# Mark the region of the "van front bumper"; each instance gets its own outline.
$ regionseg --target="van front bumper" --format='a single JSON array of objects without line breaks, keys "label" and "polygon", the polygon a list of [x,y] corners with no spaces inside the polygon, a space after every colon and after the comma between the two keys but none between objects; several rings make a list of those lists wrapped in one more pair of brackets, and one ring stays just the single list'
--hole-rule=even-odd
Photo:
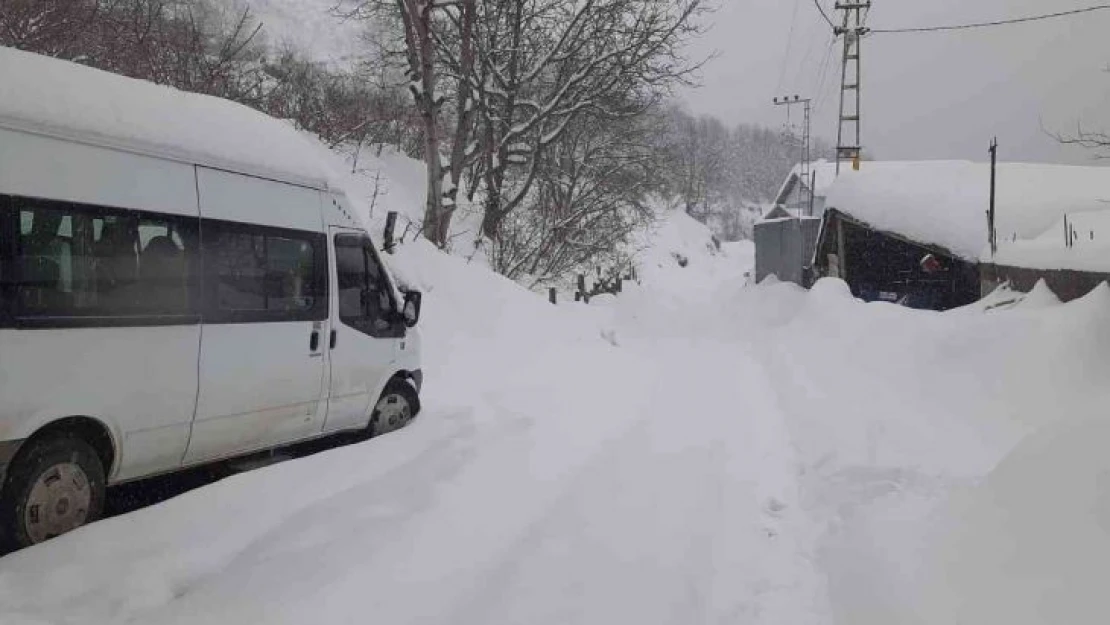
[{"label": "van front bumper", "polygon": [[16,440],[14,441],[0,441],[0,487],[5,482],[8,467],[18,452],[25,440]]}]

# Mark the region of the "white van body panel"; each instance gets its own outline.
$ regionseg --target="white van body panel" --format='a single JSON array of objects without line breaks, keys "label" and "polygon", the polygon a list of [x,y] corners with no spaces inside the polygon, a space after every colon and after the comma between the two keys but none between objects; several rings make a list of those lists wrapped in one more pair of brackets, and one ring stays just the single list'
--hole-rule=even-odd
[{"label": "white van body panel", "polygon": [[0,423],[0,439],[24,439],[52,421],[71,416],[88,416],[100,421],[112,432],[118,450],[114,479],[125,479],[178,466],[187,444],[197,390],[197,352],[201,326],[190,326],[146,328],[98,328],[39,330],[0,330],[0,391],[4,418]]},{"label": "white van body panel", "polygon": [[315,190],[283,183],[201,167],[196,167],[196,184],[199,194],[202,217],[259,225],[286,228],[319,233],[324,231],[321,216],[322,193]]},{"label": "white van body panel", "polygon": [[203,330],[200,365],[200,391],[192,437],[185,460],[188,465],[311,437],[321,431],[326,410],[321,404],[324,374],[325,334],[321,332],[320,347],[313,353],[309,346],[313,322],[290,322],[286,323],[206,325]]},{"label": "white van body panel", "polygon": [[[100,422],[111,432],[118,451],[111,480],[118,480],[178,466],[187,443],[195,406],[200,325],[169,327],[109,328],[75,328],[44,330],[0,329],[0,439],[25,439],[41,427],[61,418],[86,415]],[[4,194],[153,211],[190,217],[198,214],[194,167],[131,153],[0,128],[0,189]]]},{"label": "white van body panel", "polygon": [[6,194],[191,216],[197,215],[196,181],[193,166],[141,155],[0,128],[0,190]]},{"label": "white van body panel", "polygon": [[419,328],[416,327],[408,329],[406,336],[399,343],[396,359],[394,364],[398,371],[406,371],[410,372],[421,370],[422,346],[422,337]]}]

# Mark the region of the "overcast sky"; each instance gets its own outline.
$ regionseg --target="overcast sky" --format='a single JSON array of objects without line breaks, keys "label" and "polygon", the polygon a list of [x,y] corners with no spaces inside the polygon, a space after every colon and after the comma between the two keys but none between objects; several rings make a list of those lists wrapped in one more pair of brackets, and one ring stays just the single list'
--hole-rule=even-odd
[{"label": "overcast sky", "polygon": [[[1110,18],[1110,10],[1069,18],[981,30],[936,34],[874,34],[863,42],[863,146],[876,159],[919,159],[952,158],[986,160],[989,140],[997,134],[1003,160],[1092,164],[1091,152],[1060,145],[1043,130],[1073,131],[1077,123],[1110,131]],[[720,55],[703,72],[701,87],[683,94],[692,111],[716,115],[730,122],[755,122],[778,127],[787,122],[785,109],[771,105],[773,95],[798,94],[818,100],[813,133],[835,142],[841,46],[831,47],[832,34],[811,0],[717,0],[720,8],[712,17],[710,32],[694,46],[699,55],[716,50]],[[1094,0],[874,0],[867,26],[885,28],[976,22],[1060,11],[1094,5]],[[832,13],[833,0],[819,0]],[[823,87],[819,84],[822,66],[826,68]],[[800,108],[792,121],[800,122]]]}]

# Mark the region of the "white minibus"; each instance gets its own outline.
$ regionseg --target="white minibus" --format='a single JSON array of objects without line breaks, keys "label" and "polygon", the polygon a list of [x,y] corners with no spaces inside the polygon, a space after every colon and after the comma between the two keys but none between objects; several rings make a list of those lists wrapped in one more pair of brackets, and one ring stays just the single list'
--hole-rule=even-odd
[{"label": "white minibus", "polygon": [[399,291],[344,191],[334,181],[317,146],[287,124],[241,106],[11,50],[0,50],[0,209],[0,539],[13,548],[41,542],[95,520],[102,511],[108,486],[347,431],[385,432],[402,426],[418,413],[422,375],[416,326],[420,313],[421,293]]}]

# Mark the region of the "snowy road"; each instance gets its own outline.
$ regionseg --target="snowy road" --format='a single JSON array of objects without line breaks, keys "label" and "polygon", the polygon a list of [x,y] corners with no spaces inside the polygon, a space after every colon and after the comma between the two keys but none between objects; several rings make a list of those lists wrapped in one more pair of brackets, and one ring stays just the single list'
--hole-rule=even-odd
[{"label": "snowy road", "polygon": [[[1055,405],[1102,406],[1106,395],[1083,395],[1110,372],[1098,355],[1110,347],[1110,333],[1090,331],[1110,323],[1110,291],[1087,303],[992,316],[973,311],[942,316],[855,303],[839,283],[824,283],[809,294],[788,286],[745,288],[743,258],[715,257],[679,230],[668,243],[691,257],[690,269],[680,270],[665,249],[645,271],[645,284],[614,300],[556,307],[460,260],[408,247],[396,263],[426,294],[427,409],[411,427],[385,437],[233,477],[158,505],[96,525],[0,560],[0,621],[3,625],[212,624],[253,623],[310,625],[351,623],[509,625],[734,623],[744,625],[914,622],[925,610],[916,593],[931,556],[924,530],[950,490],[975,484]],[[935,606],[957,606],[928,622],[956,622],[962,589],[945,590],[942,567]]]},{"label": "snowy road", "polygon": [[[527,318],[519,329],[500,327],[499,339],[455,333],[440,375],[431,377],[423,417],[402,433],[233,478],[146,510],[107,522],[0,562],[0,622],[59,623],[361,623],[369,613],[389,623],[821,623],[821,582],[809,558],[801,527],[789,440],[762,368],[739,342],[718,340],[710,328],[721,321],[713,288],[692,291],[707,298],[664,301],[647,309],[634,303],[585,310],[550,337],[538,336]],[[684,320],[701,310],[709,317]],[[528,308],[508,312],[528,317]]]}]

